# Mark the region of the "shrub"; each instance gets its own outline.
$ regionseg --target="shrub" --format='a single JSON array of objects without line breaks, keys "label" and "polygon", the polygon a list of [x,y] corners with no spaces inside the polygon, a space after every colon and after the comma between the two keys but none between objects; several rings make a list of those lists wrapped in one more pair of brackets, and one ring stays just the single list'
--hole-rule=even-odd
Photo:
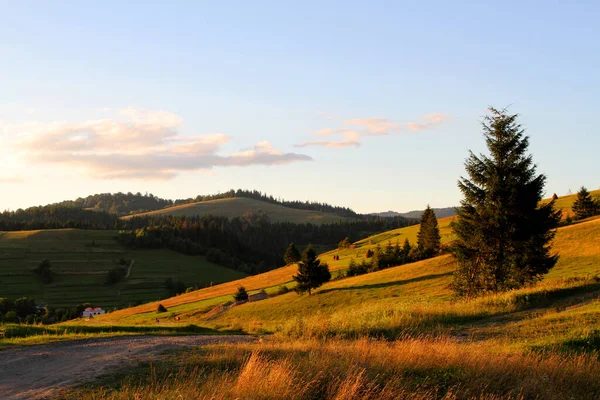
[{"label": "shrub", "polygon": [[247,301],[248,299],[248,294],[245,288],[243,287],[239,287],[237,291],[234,295],[234,300],[238,302],[241,301]]},{"label": "shrub", "polygon": [[4,317],[4,322],[9,323],[18,323],[19,321],[17,314],[15,311],[10,311],[6,313]]},{"label": "shrub", "polygon": [[280,285],[276,291],[270,294],[270,297],[273,297],[285,294],[291,291],[288,287],[284,285]]},{"label": "shrub", "polygon": [[116,267],[108,271],[106,280],[106,284],[111,285],[113,285],[119,282],[125,275],[124,269],[120,267]]},{"label": "shrub", "polygon": [[167,312],[167,308],[163,306],[163,305],[159,303],[156,310],[157,313],[162,313]]}]

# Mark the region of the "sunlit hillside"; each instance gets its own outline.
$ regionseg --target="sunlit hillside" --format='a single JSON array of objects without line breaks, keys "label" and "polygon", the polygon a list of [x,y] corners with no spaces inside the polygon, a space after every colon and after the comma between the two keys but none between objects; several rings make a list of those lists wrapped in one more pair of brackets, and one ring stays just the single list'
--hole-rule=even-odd
[{"label": "sunlit hillside", "polygon": [[[263,212],[274,222],[312,223],[317,224],[351,220],[353,218],[343,217],[330,213],[308,210],[296,209],[249,198],[241,197],[222,199],[186,204],[141,214],[133,215],[134,216],[157,215],[192,216],[210,214],[218,216],[224,216],[230,218],[243,216],[245,213],[250,212],[256,213]],[[125,219],[133,217],[126,215]]]},{"label": "sunlit hillside", "polygon": [[[365,318],[372,312],[394,315],[388,323],[395,324],[394,320],[430,315],[436,320],[446,315],[466,313],[461,319],[479,318],[480,313],[492,315],[500,311],[495,305],[488,311],[453,302],[453,294],[449,287],[454,266],[451,256],[447,255],[435,258],[392,268],[356,277],[332,281],[320,288],[314,296],[299,296],[294,293],[283,294],[263,301],[234,307],[218,316],[207,314],[214,305],[230,301],[237,287],[244,286],[251,291],[265,288],[272,293],[280,285],[289,284],[296,269],[295,265],[168,299],[162,302],[169,310],[166,322],[173,322],[172,318],[179,316],[182,324],[192,322],[210,326],[272,332],[289,329],[290,322],[299,318],[314,318],[313,322],[326,321],[337,324],[351,317],[355,320],[364,312]],[[540,287],[559,289],[581,284],[585,286],[591,277],[600,273],[600,217],[591,220],[558,229],[553,249],[560,254],[560,262],[544,279]],[[151,322],[157,316],[154,312],[157,304],[149,304],[116,312],[96,320],[95,323],[107,323],[142,324]],[[364,254],[365,246],[376,246],[377,240],[387,243],[389,235],[378,235],[373,238],[359,242],[357,248],[337,251],[341,255],[339,264],[330,262],[335,252],[325,253],[320,257],[330,263],[333,271],[342,270],[351,258]],[[408,236],[413,232],[414,226],[389,233],[393,238]],[[522,292],[545,290],[530,288]],[[367,318],[364,323],[370,325]]]},{"label": "sunlit hillside", "polygon": [[[555,201],[555,208],[562,210],[562,218],[565,219],[570,216],[570,218],[574,216],[571,208],[573,203],[577,197],[577,193],[571,195],[561,196]],[[593,190],[595,191],[590,191],[590,195],[597,200],[600,201],[600,190]],[[544,202],[550,201],[547,198]]]}]

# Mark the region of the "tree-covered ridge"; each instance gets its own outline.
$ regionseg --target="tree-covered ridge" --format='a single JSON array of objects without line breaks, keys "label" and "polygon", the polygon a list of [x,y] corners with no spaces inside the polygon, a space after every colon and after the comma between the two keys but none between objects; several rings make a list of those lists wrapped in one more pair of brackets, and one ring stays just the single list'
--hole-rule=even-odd
[{"label": "tree-covered ridge", "polygon": [[61,206],[106,212],[120,216],[140,213],[158,210],[175,205],[174,201],[160,198],[151,194],[131,193],[119,193],[106,193],[96,194],[70,201],[64,201],[57,204]]},{"label": "tree-covered ridge", "polygon": [[357,213],[349,208],[330,205],[326,203],[306,201],[289,201],[254,190],[231,190],[226,192],[212,195],[199,195],[193,198],[172,200],[160,198],[152,194],[130,193],[106,193],[96,194],[74,200],[62,201],[51,206],[68,207],[105,212],[122,216],[142,213],[165,209],[174,206],[214,200],[234,198],[248,198],[295,209],[326,212],[345,217],[360,217]]},{"label": "tree-covered ridge", "polygon": [[20,209],[15,211],[6,211],[0,214],[0,231],[36,230],[43,229],[56,229],[67,228],[90,229],[119,229],[120,225],[120,221],[114,214],[110,214],[106,212],[99,212],[61,205],[50,205],[48,206],[32,207],[24,210]]},{"label": "tree-covered ridge", "polygon": [[332,213],[344,217],[358,217],[359,215],[350,208],[344,207],[334,206],[326,203],[306,201],[288,201],[280,198],[276,198],[271,195],[254,190],[244,190],[240,189],[236,190],[232,189],[224,193],[213,195],[200,195],[195,198],[174,201],[174,205],[186,204],[190,203],[222,199],[241,197],[253,199],[273,204],[277,204],[286,207],[297,209]]},{"label": "tree-covered ridge", "polygon": [[291,241],[303,247],[311,243],[328,248],[335,248],[341,239],[348,237],[354,241],[385,231],[410,225],[414,221],[401,218],[385,218],[371,217],[360,220],[318,225],[283,222],[271,222],[266,214],[248,214],[241,217],[231,218],[209,215],[193,217],[162,215],[141,216],[122,221],[124,231],[120,235],[120,242],[127,246],[146,248],[166,248],[186,254],[195,255],[206,255],[209,261],[251,274],[263,272],[285,265],[283,256]]}]

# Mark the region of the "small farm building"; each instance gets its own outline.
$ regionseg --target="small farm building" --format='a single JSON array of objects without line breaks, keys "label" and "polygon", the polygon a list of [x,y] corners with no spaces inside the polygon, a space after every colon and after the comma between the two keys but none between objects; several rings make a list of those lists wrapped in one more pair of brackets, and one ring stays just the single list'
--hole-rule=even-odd
[{"label": "small farm building", "polygon": [[99,315],[105,314],[105,310],[99,307],[93,308],[89,307],[85,309],[82,314],[82,317],[91,317]]}]

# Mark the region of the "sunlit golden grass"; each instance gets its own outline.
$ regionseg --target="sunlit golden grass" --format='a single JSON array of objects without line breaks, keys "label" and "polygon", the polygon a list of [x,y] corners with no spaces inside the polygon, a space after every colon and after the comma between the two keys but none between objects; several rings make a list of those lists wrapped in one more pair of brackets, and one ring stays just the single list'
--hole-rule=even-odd
[{"label": "sunlit golden grass", "polygon": [[[322,287],[312,296],[298,296],[293,292],[258,302],[235,307],[215,319],[205,321],[204,314],[209,307],[228,300],[238,287],[243,285],[249,290],[272,287],[289,282],[297,267],[291,266],[168,299],[162,302],[174,313],[181,316],[181,323],[207,324],[212,327],[247,330],[251,332],[276,332],[299,318],[309,317],[320,323],[348,318],[362,308],[371,308],[391,313],[401,313],[406,320],[407,315],[417,315],[425,309],[433,309],[438,315],[434,320],[456,314],[459,302],[455,301],[449,286],[455,266],[450,255],[400,266],[364,275],[330,282]],[[553,249],[561,255],[558,263],[537,287],[521,289],[525,291],[552,290],[570,287],[569,279],[588,279],[595,275],[600,275],[600,232],[600,217],[592,220],[558,229]],[[96,318],[92,323],[153,323],[156,303],[115,312],[101,318]],[[519,293],[515,291],[508,294],[489,295],[470,303],[477,313],[462,313],[458,320],[465,320],[490,313],[500,312],[497,307],[481,306],[480,302],[497,302]],[[363,333],[361,329],[354,329],[352,335]],[[410,313],[404,314],[407,310],[415,308]],[[403,329],[393,329],[397,333]]]},{"label": "sunlit golden grass", "polygon": [[271,340],[255,344],[219,345],[202,348],[172,356],[162,363],[147,365],[125,375],[112,377],[108,385],[76,391],[76,397],[102,399],[174,399],[187,398],[236,399],[532,399],[596,399],[600,394],[600,365],[595,355],[570,355],[511,351],[492,342],[480,343],[460,343],[455,340],[426,337],[387,342],[364,339],[351,341],[339,340],[318,341],[314,340],[279,341]]},{"label": "sunlit golden grass", "polygon": [[[562,218],[565,219],[570,216],[573,217],[574,215],[572,211],[572,205],[576,199],[577,195],[576,193],[571,195],[560,196],[555,202],[555,209],[561,210],[562,214]],[[600,201],[600,190],[596,190],[594,191],[590,191],[591,196],[596,199]],[[542,200],[542,204],[547,203],[549,199]]]}]

